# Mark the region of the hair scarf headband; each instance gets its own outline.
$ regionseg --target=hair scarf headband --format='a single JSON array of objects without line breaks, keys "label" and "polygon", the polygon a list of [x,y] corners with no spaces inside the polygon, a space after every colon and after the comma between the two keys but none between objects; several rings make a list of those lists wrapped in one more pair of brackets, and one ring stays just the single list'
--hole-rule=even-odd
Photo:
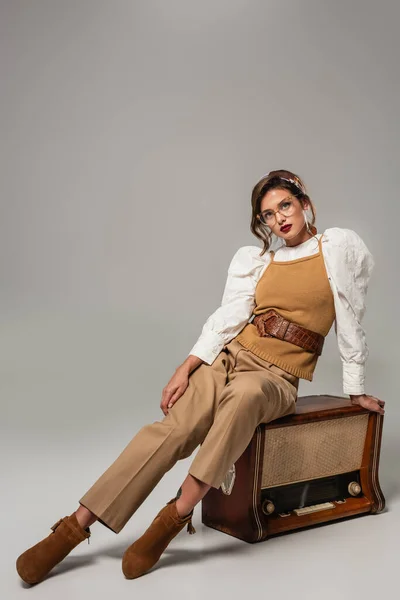
[{"label": "hair scarf headband", "polygon": [[[306,190],[298,179],[288,178],[281,176],[276,176],[283,180],[287,181],[293,184],[304,194],[306,194]],[[260,181],[265,177],[269,175],[268,173],[266,174],[265,174],[258,180]]]}]

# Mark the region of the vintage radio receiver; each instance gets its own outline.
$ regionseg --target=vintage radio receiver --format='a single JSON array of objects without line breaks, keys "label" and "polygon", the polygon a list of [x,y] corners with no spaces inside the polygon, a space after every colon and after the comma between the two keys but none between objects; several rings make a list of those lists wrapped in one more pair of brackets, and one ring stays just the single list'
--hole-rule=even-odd
[{"label": "vintage radio receiver", "polygon": [[202,522],[206,525],[248,542],[257,542],[281,533],[289,532],[293,530],[356,515],[381,512],[386,504],[378,480],[378,470],[383,420],[384,416],[352,404],[349,398],[327,395],[299,396],[295,413],[258,426],[247,449],[229,471],[219,489],[211,488],[202,501]]}]

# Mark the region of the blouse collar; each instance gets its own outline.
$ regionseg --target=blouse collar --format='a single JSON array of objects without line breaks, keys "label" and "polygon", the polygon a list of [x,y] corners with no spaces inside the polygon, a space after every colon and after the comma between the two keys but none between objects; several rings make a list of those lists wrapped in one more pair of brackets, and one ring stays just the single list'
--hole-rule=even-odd
[{"label": "blouse collar", "polygon": [[310,242],[315,241],[315,238],[319,239],[320,238],[322,234],[321,233],[317,233],[316,235],[299,244],[295,246],[287,246],[285,242],[277,249],[282,250],[280,249],[289,250],[294,250],[302,248],[307,246]]}]

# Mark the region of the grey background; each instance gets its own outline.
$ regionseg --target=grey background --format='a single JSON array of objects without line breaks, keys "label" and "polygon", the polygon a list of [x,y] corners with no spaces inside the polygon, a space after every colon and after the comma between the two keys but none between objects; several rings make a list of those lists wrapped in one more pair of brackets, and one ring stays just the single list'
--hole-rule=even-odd
[{"label": "grey background", "polygon": [[[323,597],[371,598],[389,582],[396,553],[392,547],[399,503],[397,374],[398,370],[398,208],[399,118],[398,25],[400,13],[398,2],[285,0],[281,1],[221,0],[186,1],[0,0],[1,135],[0,220],[1,329],[0,342],[1,437],[3,530],[7,544],[2,581],[9,598],[24,593],[13,567],[16,555],[43,537],[56,520],[76,509],[77,501],[143,424],[163,417],[159,407],[162,389],[194,344],[208,315],[220,304],[229,260],[240,245],[260,243],[250,234],[250,192],[256,180],[271,169],[292,169],[304,179],[317,210],[317,231],[334,226],[351,228],[359,233],[375,257],[376,266],[369,288],[365,321],[369,351],[366,391],[387,401],[379,478],[389,507],[385,513],[282,537],[252,546],[200,526],[200,507],[195,514],[198,536],[179,537],[163,557],[165,567],[133,583],[122,579],[119,562],[125,547],[139,535],[182,482],[192,458],[180,462],[164,478],[118,538],[97,523],[90,547],[79,546],[60,568],[60,577],[51,578],[33,593],[83,596],[89,590],[104,599],[116,590],[124,596],[140,589],[156,594],[159,585],[174,584],[175,597],[232,594],[262,587],[267,576],[269,589],[291,594],[300,589],[315,599],[329,576],[330,586]],[[333,328],[311,383],[301,380],[299,394],[342,394],[342,370]],[[333,560],[342,577],[331,580]],[[286,579],[288,560],[293,578]]]}]

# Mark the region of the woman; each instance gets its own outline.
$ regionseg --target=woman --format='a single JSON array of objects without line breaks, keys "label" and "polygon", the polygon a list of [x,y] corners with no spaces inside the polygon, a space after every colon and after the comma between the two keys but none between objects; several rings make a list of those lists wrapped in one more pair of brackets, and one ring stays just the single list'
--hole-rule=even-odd
[{"label": "woman", "polygon": [[[81,498],[78,510],[54,523],[51,534],[17,558],[17,572],[26,583],[37,583],[80,542],[91,537],[90,526],[97,520],[116,533],[120,531],[163,476],[178,460],[190,456],[196,447],[200,447],[178,494],[163,507],[143,535],[126,549],[122,561],[122,570],[126,578],[135,578],[147,572],[158,560],[169,543],[186,525],[190,534],[195,532],[191,522],[194,508],[211,487],[219,488],[225,475],[247,447],[258,424],[295,412],[299,378],[311,381],[326,336],[334,323],[343,369],[343,391],[350,396],[352,402],[383,415],[385,402],[364,392],[365,365],[368,350],[361,322],[365,309],[365,298],[374,261],[364,242],[353,230],[333,227],[318,235],[315,225],[315,209],[300,178],[292,172],[281,170],[264,175],[253,189],[251,230],[263,243],[262,252],[257,246],[241,246],[231,261],[221,305],[207,320],[196,344],[163,390],[161,405],[164,419],[142,427],[114,462]],[[268,252],[273,236],[284,241],[276,252]],[[308,209],[312,215],[311,223],[306,217]]]}]

